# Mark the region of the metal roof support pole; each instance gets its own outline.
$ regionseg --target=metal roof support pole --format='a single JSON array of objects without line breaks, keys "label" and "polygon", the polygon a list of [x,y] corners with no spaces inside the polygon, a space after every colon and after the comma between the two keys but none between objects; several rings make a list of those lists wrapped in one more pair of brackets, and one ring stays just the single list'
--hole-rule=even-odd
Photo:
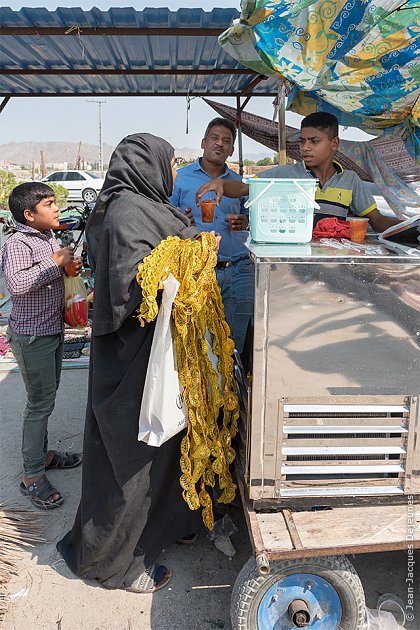
[{"label": "metal roof support pole", "polygon": [[236,120],[237,134],[238,142],[239,164],[239,174],[243,177],[243,150],[242,141],[241,118],[241,114],[242,112],[240,100],[240,95],[236,95],[236,102],[237,106],[236,111]]},{"label": "metal roof support pole", "polygon": [[279,161],[279,165],[286,165],[286,137],[285,114],[286,86],[284,81],[279,81],[278,92],[278,145]]},{"label": "metal roof support pole", "polygon": [[9,96],[5,96],[7,97],[4,97],[0,105],[0,115],[1,113],[9,101],[11,97]]}]

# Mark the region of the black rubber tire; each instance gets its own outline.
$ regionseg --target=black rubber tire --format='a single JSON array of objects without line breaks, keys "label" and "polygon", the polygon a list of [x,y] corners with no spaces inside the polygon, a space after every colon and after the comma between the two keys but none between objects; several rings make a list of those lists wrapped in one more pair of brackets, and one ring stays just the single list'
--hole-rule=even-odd
[{"label": "black rubber tire", "polygon": [[85,203],[93,203],[97,198],[97,194],[95,190],[91,188],[87,188],[82,191],[82,198]]},{"label": "black rubber tire", "polygon": [[326,557],[270,561],[270,573],[265,576],[259,575],[254,558],[250,558],[239,574],[233,589],[231,603],[231,620],[233,630],[268,630],[258,627],[257,620],[258,609],[261,601],[266,592],[278,581],[289,575],[297,573],[310,573],[321,577],[330,583],[335,589],[340,599],[343,614],[339,630],[360,630],[364,627],[365,611],[365,598],[363,588],[359,578],[353,566],[345,556],[330,556]]}]

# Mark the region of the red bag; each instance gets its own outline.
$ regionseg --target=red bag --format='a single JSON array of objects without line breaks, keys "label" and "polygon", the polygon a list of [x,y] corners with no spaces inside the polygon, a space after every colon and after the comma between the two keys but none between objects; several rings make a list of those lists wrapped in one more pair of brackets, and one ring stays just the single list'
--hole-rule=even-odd
[{"label": "red bag", "polygon": [[87,293],[86,288],[82,279],[80,276],[64,276],[65,294],[65,304],[63,314],[64,321],[69,327],[78,328],[86,327],[88,323],[88,312]]}]

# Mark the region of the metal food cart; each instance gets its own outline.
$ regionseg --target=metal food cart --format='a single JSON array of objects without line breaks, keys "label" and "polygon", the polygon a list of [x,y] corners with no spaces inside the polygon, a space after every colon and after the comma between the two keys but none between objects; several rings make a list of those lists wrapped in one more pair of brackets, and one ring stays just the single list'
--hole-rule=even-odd
[{"label": "metal food cart", "polygon": [[420,546],[420,538],[409,524],[420,520],[415,511],[420,492],[419,404],[420,386],[420,257],[333,249],[316,242],[300,245],[251,244],[247,245],[255,267],[255,310],[251,373],[246,378],[238,371],[242,419],[238,478],[254,555],[246,564],[237,579],[232,598],[232,626],[239,630],[278,630],[307,627],[313,630],[356,630],[363,627],[365,612],[364,590],[353,567],[345,555]]}]

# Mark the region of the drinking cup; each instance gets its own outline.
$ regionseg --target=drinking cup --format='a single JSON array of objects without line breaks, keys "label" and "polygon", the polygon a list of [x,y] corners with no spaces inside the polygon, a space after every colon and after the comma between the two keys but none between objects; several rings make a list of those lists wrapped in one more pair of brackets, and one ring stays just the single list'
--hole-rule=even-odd
[{"label": "drinking cup", "polygon": [[347,219],[349,223],[350,233],[350,241],[361,244],[365,243],[368,220],[367,218],[357,217],[352,217]]},{"label": "drinking cup", "polygon": [[204,223],[212,223],[214,219],[214,201],[212,200],[203,200],[200,205],[201,209],[202,221]]},{"label": "drinking cup", "polygon": [[230,213],[226,215],[230,230],[233,230],[233,226],[235,221],[238,217],[239,215],[234,213]]}]

